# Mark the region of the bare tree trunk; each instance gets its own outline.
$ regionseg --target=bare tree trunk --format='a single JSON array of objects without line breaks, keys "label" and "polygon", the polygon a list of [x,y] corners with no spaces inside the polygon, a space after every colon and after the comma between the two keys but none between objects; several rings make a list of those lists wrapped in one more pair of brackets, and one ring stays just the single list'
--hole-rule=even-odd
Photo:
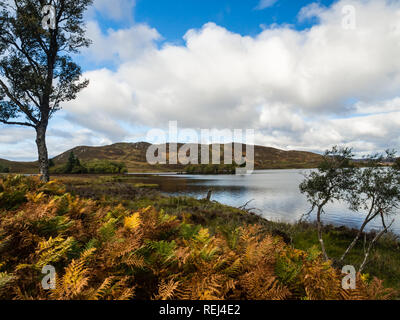
[{"label": "bare tree trunk", "polygon": [[353,248],[354,247],[361,236],[364,230],[367,225],[372,219],[369,219],[369,217],[367,217],[362,226],[358,232],[356,236],[352,242],[346,250],[342,256],[339,261],[342,262],[344,262],[343,261],[347,255]]},{"label": "bare tree trunk", "polygon": [[353,248],[356,244],[362,233],[362,230],[365,228],[361,228],[363,229],[360,229],[357,235],[349,246],[346,250],[341,257],[339,261],[342,262],[343,262],[343,261],[347,255]]},{"label": "bare tree trunk", "polygon": [[339,261],[342,262],[343,262],[348,253],[351,251],[356,244],[359,239],[364,231],[365,228],[368,224],[370,222],[377,216],[377,213],[375,213],[371,218],[371,215],[373,211],[375,203],[375,199],[374,198],[370,209],[363,223],[356,236],[352,242],[341,257]]},{"label": "bare tree trunk", "polygon": [[359,269],[359,273],[363,273],[362,272],[368,260],[370,253],[371,250],[375,244],[383,235],[383,234],[387,232],[388,230],[393,224],[395,220],[393,220],[390,225],[386,227],[380,232],[379,232],[371,242],[369,246],[367,251],[365,253],[364,259]]},{"label": "bare tree trunk", "polygon": [[49,166],[48,153],[46,143],[46,134],[47,126],[45,125],[40,124],[36,129],[37,136],[36,141],[38,151],[38,155],[39,167],[40,177],[43,182],[47,182],[50,180],[49,173]]},{"label": "bare tree trunk", "polygon": [[322,207],[320,206],[318,207],[317,216],[318,234],[318,238],[320,243],[322,252],[325,260],[329,260],[329,258],[326,252],[326,251],[322,235],[323,234],[321,218],[322,211]]}]

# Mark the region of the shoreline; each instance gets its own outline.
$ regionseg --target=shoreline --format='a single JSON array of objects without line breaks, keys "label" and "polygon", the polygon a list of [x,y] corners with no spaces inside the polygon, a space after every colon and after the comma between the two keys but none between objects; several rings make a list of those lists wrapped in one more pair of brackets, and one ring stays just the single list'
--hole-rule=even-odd
[{"label": "shoreline", "polygon": [[[120,179],[114,180],[109,177],[99,177],[95,179],[87,176],[83,179],[75,179],[68,176],[49,186],[48,192],[52,192],[54,187],[58,195],[54,200],[62,206],[57,207],[69,217],[81,222],[64,226],[75,230],[77,236],[85,239],[85,243],[95,235],[87,236],[88,230],[102,236],[110,236],[115,235],[114,231],[110,234],[109,225],[104,221],[119,221],[120,225],[131,221],[124,218],[135,214],[144,208],[152,208],[170,221],[175,221],[180,224],[183,232],[196,229],[189,228],[187,224],[203,228],[210,237],[216,236],[226,238],[229,245],[235,246],[236,241],[239,241],[237,230],[251,230],[258,227],[257,233],[261,240],[267,237],[271,237],[287,245],[290,250],[305,252],[313,257],[318,257],[320,252],[316,225],[310,222],[299,222],[295,223],[273,222],[253,212],[229,206],[213,201],[188,197],[175,197],[163,195],[157,190],[138,187],[133,184]],[[371,258],[365,270],[365,277],[376,277],[383,280],[385,287],[400,289],[400,246],[399,237],[389,233],[380,239],[372,253]],[[354,237],[355,230],[344,227],[337,227],[330,225],[324,227],[324,238],[327,251],[332,259],[332,264],[338,272],[343,265],[353,265],[357,270],[363,258],[363,242],[359,241],[342,264],[338,264],[338,259]],[[90,213],[91,208],[105,208],[100,210],[102,218],[93,225],[94,221],[84,219],[76,212],[69,216],[68,210],[74,212],[75,200],[80,203],[85,203],[88,210],[86,214]],[[42,197],[46,197],[39,189],[36,197],[29,196],[31,206],[40,206],[44,205]],[[82,223],[89,223],[89,229],[73,229]],[[177,241],[181,241],[180,232],[174,233]],[[162,239],[170,241],[169,230]],[[66,212],[64,201],[68,202],[71,206]],[[5,211],[12,218],[18,218],[14,213]],[[366,239],[373,237],[373,233],[366,233]],[[30,211],[24,210],[24,214],[30,215]],[[54,219],[49,211],[49,219]],[[63,220],[59,220],[64,228]],[[6,199],[15,199],[11,197]]]}]

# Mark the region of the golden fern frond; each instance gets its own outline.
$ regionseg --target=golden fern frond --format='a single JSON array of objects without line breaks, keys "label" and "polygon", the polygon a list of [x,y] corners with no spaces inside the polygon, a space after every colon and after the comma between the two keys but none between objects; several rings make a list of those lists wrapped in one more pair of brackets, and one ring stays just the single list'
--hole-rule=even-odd
[{"label": "golden fern frond", "polygon": [[223,285],[226,279],[223,275],[217,274],[205,274],[199,277],[195,277],[192,281],[194,280],[194,283],[192,284],[193,288],[192,294],[192,298],[196,300],[223,300],[224,298],[223,289]]},{"label": "golden fern frond", "polygon": [[173,279],[172,279],[167,282],[163,279],[160,284],[158,289],[158,293],[155,297],[154,299],[157,300],[172,300],[179,286],[180,282]]},{"label": "golden fern frond", "polygon": [[135,288],[126,288],[124,289],[117,293],[119,294],[114,293],[114,300],[123,301],[125,301],[133,299],[135,296]]},{"label": "golden fern frond", "polygon": [[45,241],[39,243],[39,247],[35,254],[40,256],[35,266],[40,269],[44,266],[49,264],[53,262],[58,262],[71,248],[73,244],[74,240],[72,237],[65,239],[61,236],[54,238],[50,238],[49,240]]},{"label": "golden fern frond", "polygon": [[132,268],[136,268],[140,269],[146,266],[145,262],[144,257],[135,255],[136,254],[131,254],[127,256],[126,256],[122,259],[122,263],[124,263],[128,266]]},{"label": "golden fern frond", "polygon": [[370,283],[364,282],[364,281],[360,279],[359,275],[358,274],[358,279],[357,288],[359,288],[361,295],[362,296],[364,300],[388,300],[392,298],[398,294],[398,292],[394,289],[389,288],[385,288],[383,284],[383,280],[381,280],[375,277],[373,279]]},{"label": "golden fern frond", "polygon": [[99,288],[97,290],[93,296],[94,298],[94,300],[102,300],[108,295],[111,290],[113,284],[115,280],[115,277],[113,276],[109,276],[111,277],[106,278]]},{"label": "golden fern frond", "polygon": [[185,245],[185,246],[177,248],[177,250],[175,250],[175,255],[177,259],[179,266],[181,267],[187,263],[190,258],[191,254],[191,252],[190,248]]},{"label": "golden fern frond", "polygon": [[89,278],[89,270],[85,266],[85,261],[81,260],[73,260],[66,269],[65,274],[62,278],[57,284],[56,290],[53,292],[52,296],[57,299],[73,299],[77,298],[81,295],[88,284]]},{"label": "golden fern frond", "polygon": [[13,274],[10,274],[6,272],[0,272],[0,295],[2,291],[8,288],[16,278]]},{"label": "golden fern frond", "polygon": [[320,259],[312,261],[308,261],[303,267],[301,278],[301,282],[304,287],[306,294],[307,300],[336,300],[340,298],[341,294],[341,281],[336,270],[330,266],[330,262],[325,262]]},{"label": "golden fern frond", "polygon": [[116,300],[129,300],[133,298],[135,293],[135,289],[136,289],[135,285],[130,285],[129,282],[134,278],[127,276],[120,278],[112,287],[111,290],[111,299]]},{"label": "golden fern frond", "polygon": [[240,274],[242,270],[242,261],[240,257],[239,257],[227,268],[223,271],[226,274],[230,276],[234,276]]},{"label": "golden fern frond", "polygon": [[136,233],[134,234],[135,238],[130,238],[114,246],[112,255],[117,258],[120,258],[126,255],[130,254],[141,247],[142,243],[141,235],[140,233]]},{"label": "golden fern frond", "polygon": [[275,280],[269,289],[265,296],[269,298],[267,299],[274,300],[284,300],[288,298],[291,294],[291,293],[289,290],[289,289],[282,285],[276,280]]},{"label": "golden fern frond", "polygon": [[37,193],[28,193],[26,196],[27,200],[34,203],[38,203],[42,201],[46,198],[46,196],[44,192],[41,192]]},{"label": "golden fern frond", "polygon": [[135,288],[127,288],[123,290],[115,299],[120,301],[124,301],[133,299],[135,295]]},{"label": "golden fern frond", "polygon": [[92,257],[96,250],[96,248],[90,248],[85,250],[81,253],[80,258],[80,259],[86,262]]},{"label": "golden fern frond", "polygon": [[135,213],[129,217],[126,217],[124,220],[124,227],[129,230],[132,231],[138,228],[141,224],[140,212],[137,212]]},{"label": "golden fern frond", "polygon": [[36,253],[40,253],[40,252],[48,249],[53,247],[58,244],[64,241],[65,239],[61,236],[57,236],[56,238],[50,237],[46,242],[46,240],[39,243],[38,246]]},{"label": "golden fern frond", "polygon": [[212,276],[206,279],[205,280],[201,287],[201,291],[199,293],[199,297],[198,295],[199,300],[221,300],[225,298],[222,295],[222,287],[223,287],[219,280],[221,280],[219,275],[212,275]]},{"label": "golden fern frond", "polygon": [[13,299],[16,300],[23,301],[27,301],[36,300],[33,297],[25,292],[22,292],[21,288],[20,287],[17,287],[13,288]]},{"label": "golden fern frond", "polygon": [[206,243],[210,238],[209,230],[205,228],[201,228],[198,233],[195,237],[195,240],[200,242],[202,243]]},{"label": "golden fern frond", "polygon": [[347,290],[341,289],[340,292],[340,299],[345,300],[353,301],[356,300],[362,300],[364,299],[361,292],[357,289],[353,290]]}]

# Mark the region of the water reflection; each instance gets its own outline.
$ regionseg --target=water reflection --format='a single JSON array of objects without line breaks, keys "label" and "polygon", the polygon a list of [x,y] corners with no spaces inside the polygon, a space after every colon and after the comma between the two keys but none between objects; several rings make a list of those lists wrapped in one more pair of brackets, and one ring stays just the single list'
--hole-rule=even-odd
[{"label": "water reflection", "polygon": [[[152,175],[139,174],[134,176],[143,183],[154,183],[159,185],[162,192],[171,195],[185,195],[197,198],[204,198],[209,190],[213,189],[212,199],[221,203],[237,207],[243,205],[252,200],[248,207],[256,208],[256,212],[269,220],[275,221],[294,222],[310,209],[305,197],[301,194],[298,187],[308,170],[261,170],[247,176],[225,175],[178,175],[174,174]],[[345,204],[336,203],[327,206],[324,221],[331,224],[358,228],[362,225],[363,215],[349,211]],[[392,227],[394,232],[400,234],[400,216]],[[381,224],[379,219],[371,223],[368,230],[380,228]],[[315,214],[311,214],[311,220],[315,219]]]}]

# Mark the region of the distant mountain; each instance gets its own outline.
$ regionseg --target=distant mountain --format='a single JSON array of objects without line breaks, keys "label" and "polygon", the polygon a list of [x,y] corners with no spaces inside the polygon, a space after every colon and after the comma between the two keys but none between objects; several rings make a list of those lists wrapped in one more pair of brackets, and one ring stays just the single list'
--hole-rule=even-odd
[{"label": "distant mountain", "polygon": [[[54,163],[58,165],[66,162],[71,151],[82,161],[99,160],[103,160],[120,161],[125,162],[130,172],[143,172],[158,171],[179,170],[183,169],[184,165],[159,165],[153,166],[148,164],[146,158],[146,152],[150,144],[142,141],[137,143],[117,143],[112,145],[96,147],[80,146],[67,151],[53,158]],[[273,148],[260,146],[255,146],[254,150],[255,158],[255,168],[260,169],[311,168],[316,167],[321,160],[322,156],[314,153],[299,151],[285,151]],[[12,172],[23,173],[32,173],[37,172],[37,162],[14,162],[0,159],[0,164],[9,167]],[[223,152],[224,146],[221,144],[221,158],[223,161]],[[167,152],[166,156],[169,160],[169,144],[167,144]],[[246,146],[242,146],[243,154],[245,154]],[[178,144],[178,149],[184,144]]]},{"label": "distant mountain", "polygon": [[10,168],[11,172],[14,173],[37,173],[38,171],[38,163],[36,162],[21,162],[11,161],[3,159],[0,159],[0,165],[4,167]]}]

